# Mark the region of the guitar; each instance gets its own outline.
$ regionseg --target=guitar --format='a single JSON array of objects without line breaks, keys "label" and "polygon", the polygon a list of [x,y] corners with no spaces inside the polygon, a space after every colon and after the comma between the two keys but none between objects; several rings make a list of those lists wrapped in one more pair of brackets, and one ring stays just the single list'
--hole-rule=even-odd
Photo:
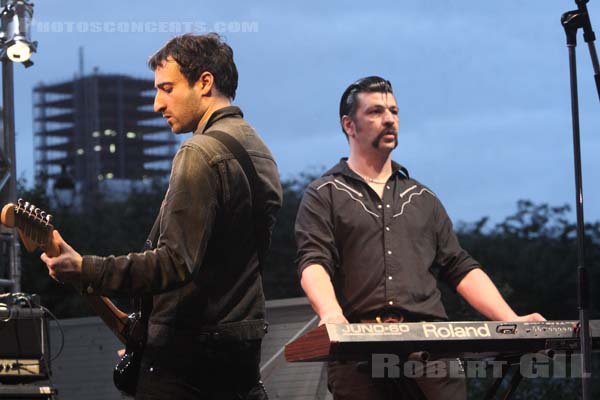
[{"label": "guitar", "polygon": [[[105,297],[92,295],[85,295],[84,297],[95,312],[107,326],[126,347],[126,352],[116,366],[113,375],[113,379],[116,387],[127,395],[134,396],[141,362],[141,357],[145,344],[146,327],[142,320],[139,312],[128,315],[116,307],[111,300]],[[60,256],[60,248],[53,235],[54,228],[51,215],[29,203],[19,199],[17,205],[10,203],[3,207],[0,216],[1,223],[7,227],[16,228],[26,250],[33,253],[38,247],[51,257]]]}]

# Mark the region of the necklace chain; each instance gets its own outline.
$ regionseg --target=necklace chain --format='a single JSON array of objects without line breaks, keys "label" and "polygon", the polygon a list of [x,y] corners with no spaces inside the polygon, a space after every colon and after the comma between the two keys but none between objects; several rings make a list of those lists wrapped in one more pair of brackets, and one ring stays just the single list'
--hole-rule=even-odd
[{"label": "necklace chain", "polygon": [[369,183],[377,184],[382,185],[387,183],[387,180],[385,181],[376,180],[376,179],[365,176],[359,173],[355,170],[353,171],[356,173],[366,181]]},{"label": "necklace chain", "polygon": [[361,175],[367,182],[377,184],[385,184],[388,182],[386,181],[379,181],[375,179],[368,177],[363,176]]},{"label": "necklace chain", "polygon": [[367,176],[366,180],[370,183],[379,184],[385,184],[388,182],[384,181],[378,181],[372,178],[368,178]]}]

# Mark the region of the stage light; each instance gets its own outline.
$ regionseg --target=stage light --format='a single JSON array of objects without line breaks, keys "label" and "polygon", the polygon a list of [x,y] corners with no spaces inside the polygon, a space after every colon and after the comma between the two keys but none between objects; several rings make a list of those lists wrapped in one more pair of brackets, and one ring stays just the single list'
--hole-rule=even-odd
[{"label": "stage light", "polygon": [[2,8],[1,15],[0,44],[8,57],[11,61],[23,63],[27,67],[33,64],[30,59],[32,53],[36,51],[37,43],[30,40],[30,31],[34,5],[25,0],[2,0],[1,4]]}]

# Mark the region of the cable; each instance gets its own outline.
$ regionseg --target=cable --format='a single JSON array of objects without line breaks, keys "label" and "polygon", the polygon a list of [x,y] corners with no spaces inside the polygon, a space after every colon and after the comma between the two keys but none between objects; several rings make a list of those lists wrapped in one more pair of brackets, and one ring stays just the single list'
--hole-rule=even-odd
[{"label": "cable", "polygon": [[[31,296],[23,293],[19,293],[14,296],[17,297],[17,300],[24,300],[29,307],[35,335],[42,340],[41,346],[45,346],[44,339],[39,330],[33,315],[33,305],[31,301]],[[47,373],[48,381],[51,386],[54,386],[51,376],[50,361],[46,358],[42,352],[41,360],[44,364],[45,369]],[[45,309],[42,306],[39,307],[43,310]],[[48,348],[48,353],[50,350]]]},{"label": "cable", "polygon": [[51,316],[51,317],[56,323],[61,335],[61,342],[60,347],[56,355],[50,359],[51,362],[57,359],[61,354],[64,348],[65,340],[65,336],[64,331],[58,319],[50,310],[43,306],[39,306],[43,311]]}]

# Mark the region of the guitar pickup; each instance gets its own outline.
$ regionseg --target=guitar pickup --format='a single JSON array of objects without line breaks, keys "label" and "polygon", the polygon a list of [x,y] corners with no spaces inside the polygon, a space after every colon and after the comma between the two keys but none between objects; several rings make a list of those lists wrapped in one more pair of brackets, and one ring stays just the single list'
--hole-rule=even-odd
[{"label": "guitar pickup", "polygon": [[496,331],[497,333],[502,334],[515,334],[517,329],[517,325],[515,324],[502,324],[497,326]]}]

